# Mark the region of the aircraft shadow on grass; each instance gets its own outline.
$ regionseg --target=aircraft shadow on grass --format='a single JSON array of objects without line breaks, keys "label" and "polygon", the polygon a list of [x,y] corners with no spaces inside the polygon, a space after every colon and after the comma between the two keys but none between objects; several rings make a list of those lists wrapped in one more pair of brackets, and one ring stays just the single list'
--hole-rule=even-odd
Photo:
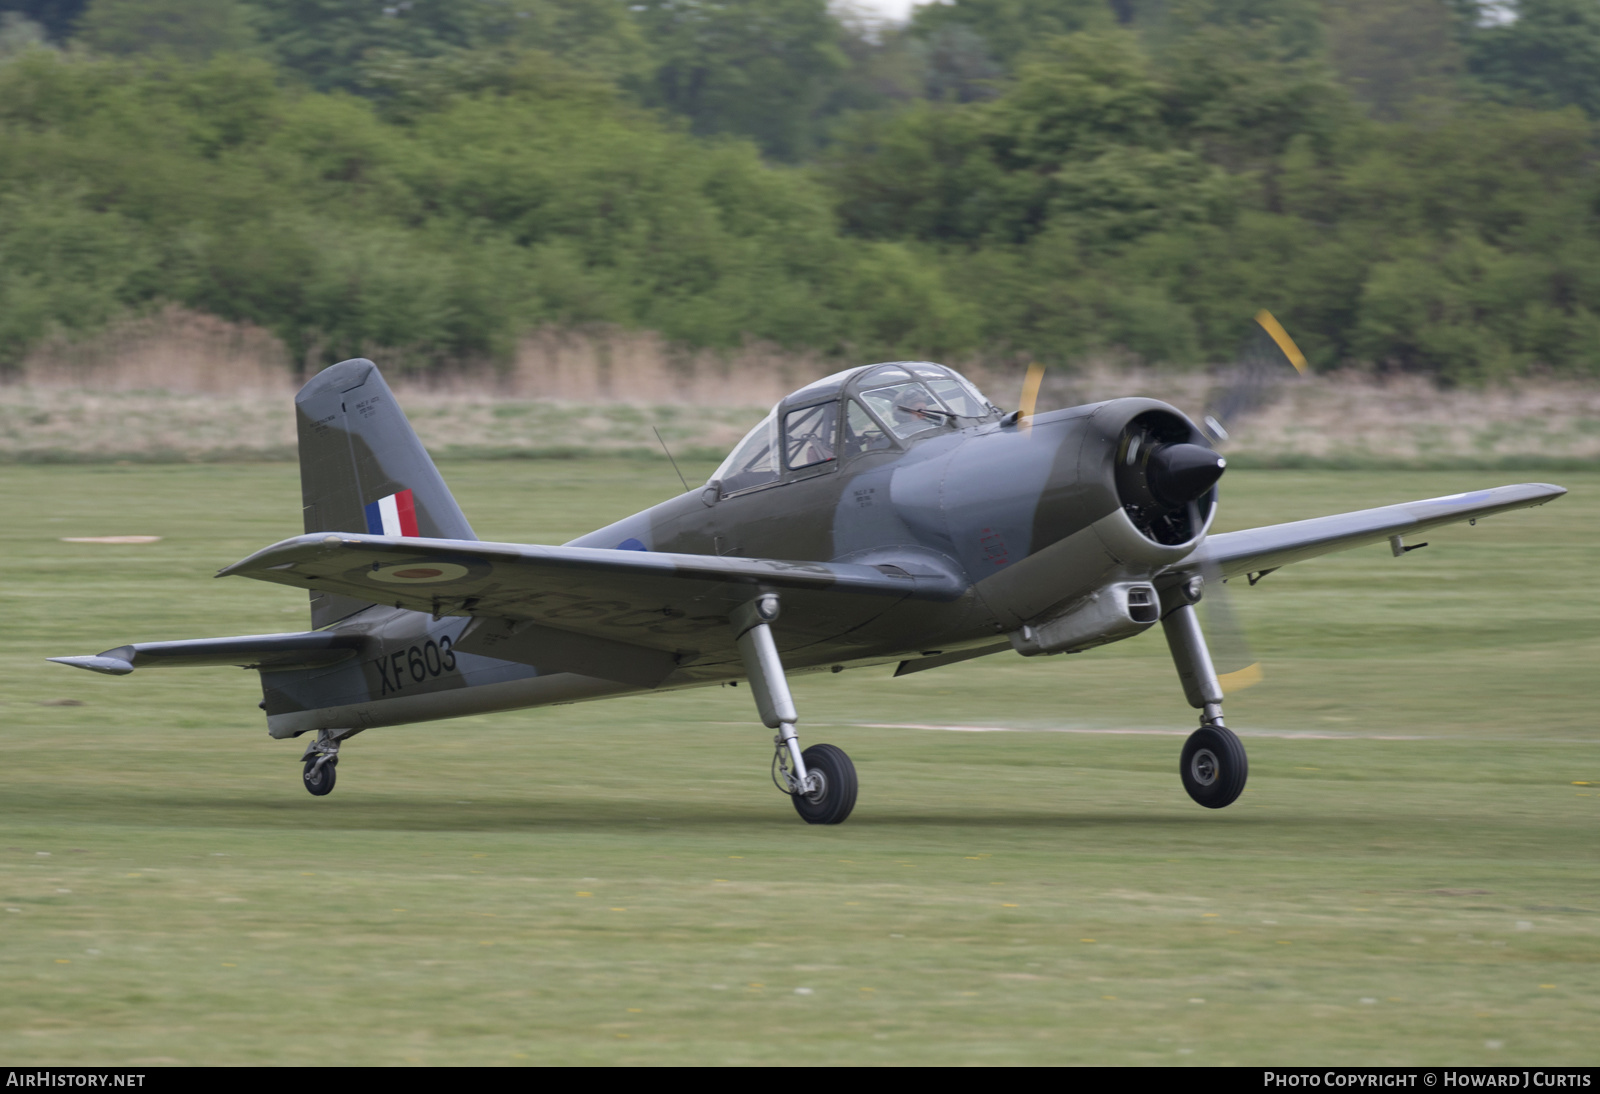
[{"label": "aircraft shadow on grass", "polygon": [[[124,792],[84,794],[81,806],[73,806],[72,795],[51,795],[53,806],[69,808],[75,824],[105,824],[161,830],[207,830],[221,839],[272,830],[304,832],[311,816],[322,835],[350,832],[505,833],[548,831],[610,833],[682,830],[765,832],[781,828],[770,810],[753,805],[668,803],[653,799],[611,797],[598,809],[595,797],[565,798],[545,792],[538,798],[459,802],[393,798],[381,801],[345,799],[309,814],[305,805],[267,796],[164,795],[132,790]],[[1078,805],[1056,811],[1044,806],[1032,810],[977,809],[874,812],[857,818],[857,824],[873,828],[1085,831],[1090,830],[1169,831],[1188,840],[1195,834],[1172,807],[1143,804],[1126,812],[1092,812]],[[1425,839],[1415,816],[1296,813],[1277,809],[1228,814],[1227,831],[1298,830],[1325,836],[1318,845],[1349,847],[1391,834],[1399,819],[1408,825],[1413,841]],[[1448,830],[1452,819],[1442,818],[1436,827]]]}]

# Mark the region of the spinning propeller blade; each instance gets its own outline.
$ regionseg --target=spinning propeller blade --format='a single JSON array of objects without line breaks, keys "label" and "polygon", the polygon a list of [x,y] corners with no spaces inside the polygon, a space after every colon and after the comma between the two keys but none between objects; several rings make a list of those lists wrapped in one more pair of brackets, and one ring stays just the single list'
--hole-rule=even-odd
[{"label": "spinning propeller blade", "polygon": [[1021,428],[1027,428],[1030,420],[1034,414],[1041,385],[1045,370],[1043,366],[1035,362],[1030,364],[1025,375],[1018,411],[1018,423]]},{"label": "spinning propeller blade", "polygon": [[1269,311],[1263,309],[1255,315],[1255,320],[1283,352],[1289,361],[1302,376],[1308,373],[1307,361],[1286,331]]},{"label": "spinning propeller blade", "polygon": [[1302,377],[1309,371],[1306,359],[1287,332],[1270,312],[1262,310],[1255,315],[1256,331],[1243,347],[1229,382],[1213,396],[1203,418],[1202,427],[1215,443],[1229,440],[1228,429],[1250,413],[1261,409],[1272,401],[1284,376],[1286,362]]},{"label": "spinning propeller blade", "polygon": [[1261,665],[1252,652],[1231,603],[1231,598],[1218,571],[1202,573],[1204,582],[1203,593],[1198,606],[1202,627],[1218,678],[1225,694],[1232,694],[1260,682],[1263,677]]},{"label": "spinning propeller blade", "polygon": [[[1228,427],[1271,402],[1288,363],[1301,377],[1309,373],[1306,358],[1281,324],[1264,308],[1253,317],[1258,329],[1243,349],[1231,383],[1214,396],[1201,425],[1215,443],[1229,440]],[[1234,612],[1219,572],[1203,572],[1204,590],[1199,607],[1215,669],[1225,693],[1234,693],[1261,681],[1263,676],[1260,662],[1253,656]]]}]

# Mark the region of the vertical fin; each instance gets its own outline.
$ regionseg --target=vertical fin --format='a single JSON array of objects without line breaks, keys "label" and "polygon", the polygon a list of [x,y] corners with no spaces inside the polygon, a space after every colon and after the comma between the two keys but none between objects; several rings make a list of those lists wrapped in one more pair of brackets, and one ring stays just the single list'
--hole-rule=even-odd
[{"label": "vertical fin", "polygon": [[[376,367],[366,359],[352,359],[330,367],[309,381],[296,397],[297,422],[305,533],[338,532],[413,535],[429,538],[472,540],[477,538]],[[312,591],[312,627],[322,628],[369,606],[370,602]]]}]

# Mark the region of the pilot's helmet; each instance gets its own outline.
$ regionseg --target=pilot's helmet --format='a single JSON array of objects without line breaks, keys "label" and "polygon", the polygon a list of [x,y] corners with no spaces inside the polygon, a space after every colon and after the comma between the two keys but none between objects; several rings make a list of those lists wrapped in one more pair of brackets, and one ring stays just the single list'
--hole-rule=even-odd
[{"label": "pilot's helmet", "polygon": [[930,407],[930,400],[920,387],[911,386],[895,401],[894,412],[898,421],[906,423],[927,420],[926,410]]}]

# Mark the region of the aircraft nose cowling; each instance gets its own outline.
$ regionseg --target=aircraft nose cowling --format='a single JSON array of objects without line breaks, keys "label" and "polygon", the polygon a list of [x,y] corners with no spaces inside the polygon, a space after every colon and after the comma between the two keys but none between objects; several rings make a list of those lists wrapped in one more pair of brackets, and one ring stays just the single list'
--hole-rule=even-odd
[{"label": "aircraft nose cowling", "polygon": [[1147,481],[1151,492],[1157,500],[1172,508],[1183,506],[1207,493],[1221,477],[1226,467],[1226,460],[1212,449],[1198,444],[1183,443],[1159,446],[1149,457]]},{"label": "aircraft nose cowling", "polygon": [[1086,473],[1092,473],[1095,466],[1104,466],[1112,475],[1119,504],[1144,540],[1170,548],[1195,543],[1208,525],[1213,510],[1214,488],[1226,465],[1220,456],[1204,442],[1204,435],[1176,409],[1150,400],[1124,399],[1104,404],[1100,431],[1105,447],[1085,448]]}]

